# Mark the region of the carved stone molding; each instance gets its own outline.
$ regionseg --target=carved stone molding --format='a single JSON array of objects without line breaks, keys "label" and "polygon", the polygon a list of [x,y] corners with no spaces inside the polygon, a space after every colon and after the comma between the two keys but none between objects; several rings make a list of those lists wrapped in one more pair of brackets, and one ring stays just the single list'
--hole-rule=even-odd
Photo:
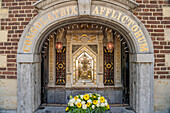
[{"label": "carved stone molding", "polygon": [[55,84],[55,66],[56,68],[55,63],[55,52],[56,54],[55,49],[55,42],[54,35],[51,35],[49,38],[49,81],[48,85],[50,86],[54,86]]},{"label": "carved stone molding", "polygon": [[115,60],[114,64],[115,72],[114,71],[115,77],[114,75],[115,79],[115,86],[118,87],[122,87],[121,78],[121,44],[120,37],[121,36],[115,38],[115,48],[116,46],[114,54],[115,58],[114,62]]}]

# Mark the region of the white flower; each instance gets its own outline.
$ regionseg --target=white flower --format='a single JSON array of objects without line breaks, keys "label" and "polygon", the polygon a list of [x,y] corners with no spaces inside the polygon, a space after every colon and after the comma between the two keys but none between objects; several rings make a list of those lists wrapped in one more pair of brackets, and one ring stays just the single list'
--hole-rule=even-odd
[{"label": "white flower", "polygon": [[79,99],[77,99],[77,102],[81,103],[81,100]]},{"label": "white flower", "polygon": [[107,100],[105,98],[105,103],[107,103]]},{"label": "white flower", "polygon": [[105,106],[107,106],[109,104],[105,102]]},{"label": "white flower", "polygon": [[104,107],[105,107],[105,103],[101,103],[101,106]]},{"label": "white flower", "polygon": [[72,103],[70,103],[70,106],[73,107],[75,105]]},{"label": "white flower", "polygon": [[98,101],[99,105],[101,103],[99,99]]},{"label": "white flower", "polygon": [[82,107],[82,109],[87,109],[87,106],[84,104]]},{"label": "white flower", "polygon": [[85,95],[80,95],[80,98],[83,99],[83,96]]},{"label": "white flower", "polygon": [[76,106],[78,102],[76,100],[75,104]]},{"label": "white flower", "polygon": [[73,98],[71,99],[70,100],[71,103],[75,103],[75,99]]},{"label": "white flower", "polygon": [[90,98],[92,95],[90,92],[89,94]]},{"label": "white flower", "polygon": [[100,106],[99,103],[95,106],[99,107]]},{"label": "white flower", "polygon": [[85,101],[82,101],[81,104],[84,105],[85,103]]},{"label": "white flower", "polygon": [[92,103],[92,100],[90,99],[86,102]]},{"label": "white flower", "polygon": [[102,95],[98,94],[99,97],[102,97],[100,96]]},{"label": "white flower", "polygon": [[92,109],[96,108],[95,107],[95,105],[92,105]]},{"label": "white flower", "polygon": [[100,100],[100,97],[98,97],[98,100]]}]

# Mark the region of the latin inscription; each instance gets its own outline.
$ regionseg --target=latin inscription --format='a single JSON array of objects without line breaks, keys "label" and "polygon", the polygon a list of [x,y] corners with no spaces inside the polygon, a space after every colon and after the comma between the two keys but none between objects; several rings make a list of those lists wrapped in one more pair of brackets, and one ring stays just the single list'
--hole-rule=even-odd
[{"label": "latin inscription", "polygon": [[118,21],[122,23],[128,27],[133,33],[137,41],[140,48],[140,52],[144,52],[145,50],[145,52],[149,50],[148,47],[148,45],[145,37],[142,31],[141,32],[141,28],[136,24],[134,20],[133,20],[125,14],[120,12],[117,10],[105,7],[100,6],[95,6],[93,11],[92,9],[92,15],[95,15],[107,17],[107,18]]},{"label": "latin inscription", "polygon": [[[54,10],[46,14],[42,17],[36,20],[36,21],[30,28],[30,29],[26,35],[25,42],[24,40],[23,47],[23,52],[29,53],[32,49],[31,48],[33,44],[33,42],[37,39],[35,39],[41,30],[47,26],[49,24],[54,21],[56,21],[66,17],[78,15],[78,9],[77,5],[72,5],[74,6],[68,6],[57,9]],[[132,32],[135,37],[135,39],[139,47],[140,52],[146,52],[149,50],[148,46],[147,41],[141,29],[137,24],[135,21],[125,14],[117,10],[101,6],[95,6],[92,11],[91,14],[94,15],[105,17],[113,20],[118,21],[123,24],[128,28],[129,28],[131,32]]]},{"label": "latin inscription", "polygon": [[29,52],[31,50],[31,46],[32,46],[34,39],[35,41],[36,36],[40,30],[44,28],[46,25],[50,24],[50,22],[57,20],[58,20],[65,17],[74,15],[78,15],[77,6],[75,5],[73,6],[69,6],[58,9],[55,10],[43,16],[42,18],[38,19],[30,29],[30,30],[27,34],[26,38],[24,42],[23,49],[24,52]]}]

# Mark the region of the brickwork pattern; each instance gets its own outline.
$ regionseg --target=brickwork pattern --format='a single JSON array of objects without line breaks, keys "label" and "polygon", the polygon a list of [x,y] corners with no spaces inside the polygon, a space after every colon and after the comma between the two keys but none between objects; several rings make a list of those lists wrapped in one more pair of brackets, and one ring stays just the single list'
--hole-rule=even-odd
[{"label": "brickwork pattern", "polygon": [[[137,3],[139,3],[139,7],[134,11],[134,13],[142,22],[146,27],[150,34],[153,41],[154,46],[155,60],[155,70],[154,75],[155,79],[170,79],[170,66],[167,66],[165,62],[166,62],[166,54],[170,53],[170,41],[167,41],[164,36],[166,36],[164,32],[166,28],[170,28],[170,17],[164,17],[163,14],[163,8],[166,7],[170,7],[170,1],[166,0],[136,0]],[[8,37],[7,42],[0,42],[0,55],[7,55],[7,67],[0,67],[0,79],[8,78],[9,79],[16,79],[17,71],[16,58],[17,50],[17,46],[22,33],[25,27],[29,22],[32,18],[38,14],[38,11],[31,5],[35,2],[39,0],[2,0],[2,9],[9,9],[9,17],[5,19],[1,19],[1,30],[8,30]]]},{"label": "brickwork pattern", "polygon": [[[170,28],[170,17],[167,17],[163,15],[163,8],[167,7],[170,8],[170,1],[168,0],[137,0],[135,1],[141,5],[138,6],[140,7],[135,10],[134,14],[140,19],[147,29],[152,39],[154,47],[154,55],[155,59],[154,70],[154,78],[157,79],[170,79],[170,65],[168,66],[166,65],[166,61],[165,56],[168,54],[170,54],[170,39],[168,42],[165,38],[165,32],[164,34],[165,29],[166,29]],[[170,60],[170,58],[166,59],[169,60]]]},{"label": "brickwork pattern", "polygon": [[16,61],[17,53],[17,48],[19,40],[23,31],[25,27],[30,21],[32,18],[38,14],[37,10],[32,6],[32,4],[39,0],[2,0],[1,8],[4,9],[9,9],[9,13],[8,18],[5,18],[1,19],[0,26],[0,30],[7,30],[8,32],[7,42],[1,42],[0,40],[0,55],[6,55],[7,57],[7,67],[0,67],[0,79],[16,79],[17,77],[17,65]]}]

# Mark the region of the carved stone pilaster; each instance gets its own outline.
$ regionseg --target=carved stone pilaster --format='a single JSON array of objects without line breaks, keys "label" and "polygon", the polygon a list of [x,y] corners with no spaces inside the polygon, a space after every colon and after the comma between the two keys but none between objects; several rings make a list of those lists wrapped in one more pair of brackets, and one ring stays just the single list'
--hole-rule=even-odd
[{"label": "carved stone pilaster", "polygon": [[122,87],[121,76],[121,44],[120,37],[116,37],[115,40],[115,50],[114,54],[115,58],[114,66],[115,70],[114,75],[115,73],[115,79],[114,77],[115,81],[115,87]]},{"label": "carved stone pilaster", "polygon": [[70,53],[70,49],[71,45],[70,47],[71,43],[70,45],[71,36],[70,35],[66,35],[67,42],[66,55],[66,87],[71,87],[71,77],[70,66],[71,60],[70,62],[71,58]]},{"label": "carved stone pilaster", "polygon": [[55,66],[56,68],[55,63],[55,52],[56,54],[55,49],[55,44],[54,35],[51,35],[49,39],[50,40],[49,43],[49,81],[48,86],[54,86],[55,84]]},{"label": "carved stone pilaster", "polygon": [[103,35],[99,35],[99,53],[98,51],[99,55],[98,54],[99,58],[99,67],[98,80],[98,87],[104,87],[103,80],[103,40],[104,36]]}]

